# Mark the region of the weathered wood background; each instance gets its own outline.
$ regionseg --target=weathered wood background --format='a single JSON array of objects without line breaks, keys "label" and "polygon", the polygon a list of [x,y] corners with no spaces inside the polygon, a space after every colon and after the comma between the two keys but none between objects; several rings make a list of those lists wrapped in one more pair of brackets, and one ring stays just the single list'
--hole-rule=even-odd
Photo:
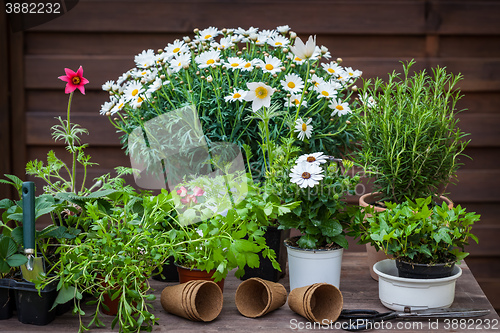
[{"label": "weathered wood background", "polygon": [[[37,158],[44,160],[48,149],[54,149],[58,156],[65,156],[64,148],[51,140],[49,128],[55,123],[54,117],[65,114],[68,96],[63,93],[64,83],[57,79],[67,67],[76,70],[81,64],[84,68],[84,76],[91,81],[86,87],[87,95],[75,94],[73,101],[73,120],[90,130],[88,152],[100,166],[92,169],[90,177],[102,174],[119,165],[129,165],[129,160],[120,146],[118,136],[106,118],[99,115],[100,106],[109,98],[100,88],[105,81],[116,78],[134,65],[133,57],[145,49],[158,49],[177,38],[192,34],[193,29],[211,26],[232,28],[253,26],[267,29],[287,24],[301,36],[316,35],[318,43],[328,47],[334,58],[342,57],[345,65],[362,70],[364,77],[387,77],[387,73],[401,69],[400,61],[415,58],[419,68],[429,68],[436,65],[445,66],[452,72],[464,74],[465,78],[460,85],[465,96],[460,103],[460,108],[468,108],[460,116],[462,129],[471,133],[472,142],[466,152],[473,160],[465,160],[457,185],[448,188],[453,201],[481,214],[483,219],[475,229],[481,244],[468,247],[472,255],[466,261],[495,308],[500,310],[500,218],[500,180],[500,1],[353,0],[349,1],[247,0],[226,1],[182,0],[175,1],[81,0],[75,8],[58,19],[23,32],[11,33],[7,26],[4,10],[0,14],[0,174],[11,173],[23,178],[26,161]],[[0,186],[0,198],[14,195],[7,186]]]}]

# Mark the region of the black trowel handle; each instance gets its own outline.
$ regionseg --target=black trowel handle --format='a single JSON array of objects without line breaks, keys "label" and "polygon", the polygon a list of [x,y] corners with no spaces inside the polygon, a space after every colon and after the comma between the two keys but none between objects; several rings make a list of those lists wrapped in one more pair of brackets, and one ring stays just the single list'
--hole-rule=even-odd
[{"label": "black trowel handle", "polygon": [[35,185],[33,181],[28,181],[22,183],[22,192],[23,214],[23,241],[26,254],[34,253],[35,245]]}]

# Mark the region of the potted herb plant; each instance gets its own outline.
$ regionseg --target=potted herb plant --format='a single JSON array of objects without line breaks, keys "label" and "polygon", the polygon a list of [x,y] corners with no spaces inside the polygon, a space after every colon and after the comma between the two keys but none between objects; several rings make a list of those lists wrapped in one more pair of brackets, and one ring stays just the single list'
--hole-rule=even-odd
[{"label": "potted herb plant", "polygon": [[[361,106],[356,114],[356,125],[359,141],[355,154],[355,161],[373,181],[374,193],[368,193],[360,197],[359,203],[363,208],[372,204],[377,212],[385,209],[384,202],[389,201],[398,203],[422,197],[432,196],[434,201],[439,204],[444,201],[452,208],[453,203],[443,195],[447,184],[454,180],[464,151],[469,142],[463,139],[468,135],[459,129],[456,104],[461,97],[457,84],[462,78],[462,74],[454,75],[439,67],[432,69],[432,75],[424,71],[412,72],[413,60],[403,65],[403,74],[392,72],[386,82],[379,78],[366,81],[360,91]],[[376,254],[373,248],[367,246],[370,270],[375,262],[383,258]],[[377,277],[371,269],[372,277]]]},{"label": "potted herb plant", "polygon": [[[189,205],[188,209],[184,211],[169,232],[175,239],[176,247],[173,252],[179,271],[180,282],[186,282],[183,273],[191,274],[195,271],[207,273],[205,279],[214,279],[223,289],[223,280],[232,268],[238,268],[234,275],[241,277],[244,273],[245,266],[253,268],[258,267],[260,262],[259,253],[262,257],[270,260],[275,268],[280,269],[275,259],[275,252],[266,245],[264,234],[263,220],[267,220],[270,216],[287,214],[296,203],[286,204],[263,201],[260,190],[246,173],[232,173],[213,177],[198,177],[187,182],[179,184],[179,191],[172,192],[177,205]],[[186,188],[194,189],[199,195],[187,201],[187,195],[181,190]]]},{"label": "potted herb plant", "polygon": [[377,245],[385,254],[393,256],[395,260],[388,259],[377,262],[374,266],[375,273],[379,275],[379,288],[381,301],[391,309],[400,310],[406,305],[413,309],[417,307],[448,307],[453,302],[455,281],[461,274],[460,267],[456,266],[456,262],[460,263],[468,254],[465,249],[471,239],[478,243],[477,237],[470,232],[475,222],[479,221],[480,216],[472,212],[468,212],[460,206],[449,208],[444,202],[441,206],[432,204],[432,197],[418,198],[414,201],[408,200],[398,204],[387,202],[387,209],[381,212],[377,212],[369,206],[366,211],[369,215],[358,214],[351,226],[363,242],[367,242]]}]

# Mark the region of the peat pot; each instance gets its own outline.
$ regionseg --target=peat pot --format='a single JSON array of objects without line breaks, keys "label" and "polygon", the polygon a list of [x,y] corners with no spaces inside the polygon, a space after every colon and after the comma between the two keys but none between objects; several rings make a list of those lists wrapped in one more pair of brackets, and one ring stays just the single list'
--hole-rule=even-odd
[{"label": "peat pot", "polygon": [[423,279],[418,279],[399,277],[395,261],[390,259],[386,259],[376,263],[373,268],[375,272],[379,277],[379,298],[383,305],[388,308],[397,311],[405,311],[405,309],[412,311],[429,309],[430,308],[446,308],[451,306],[454,300],[456,280],[461,276],[463,270],[458,266],[454,266],[451,276],[443,278]]},{"label": "peat pot", "polygon": [[290,286],[290,291],[294,289],[318,283],[327,283],[339,288],[343,248],[335,249],[303,249],[293,246],[289,243],[290,239],[286,239],[284,243],[287,248],[288,260],[288,266]]}]

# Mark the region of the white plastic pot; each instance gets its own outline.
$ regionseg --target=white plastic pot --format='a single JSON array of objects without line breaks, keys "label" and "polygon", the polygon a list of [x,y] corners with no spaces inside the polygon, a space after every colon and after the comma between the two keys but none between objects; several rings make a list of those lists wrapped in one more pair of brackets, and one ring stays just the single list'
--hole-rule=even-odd
[{"label": "white plastic pot", "polygon": [[287,248],[289,277],[290,285],[290,291],[296,288],[307,286],[316,283],[328,283],[339,288],[343,248],[333,250],[313,249],[303,249],[291,246],[285,241],[284,243]]},{"label": "white plastic pot", "polygon": [[405,311],[405,309],[416,310],[423,310],[431,308],[446,308],[451,306],[454,300],[456,280],[462,275],[461,267],[455,266],[450,277],[434,279],[421,279],[403,278],[399,277],[395,262],[394,260],[387,259],[378,262],[373,266],[373,270],[379,277],[379,297],[383,305],[390,309],[397,311]]}]

